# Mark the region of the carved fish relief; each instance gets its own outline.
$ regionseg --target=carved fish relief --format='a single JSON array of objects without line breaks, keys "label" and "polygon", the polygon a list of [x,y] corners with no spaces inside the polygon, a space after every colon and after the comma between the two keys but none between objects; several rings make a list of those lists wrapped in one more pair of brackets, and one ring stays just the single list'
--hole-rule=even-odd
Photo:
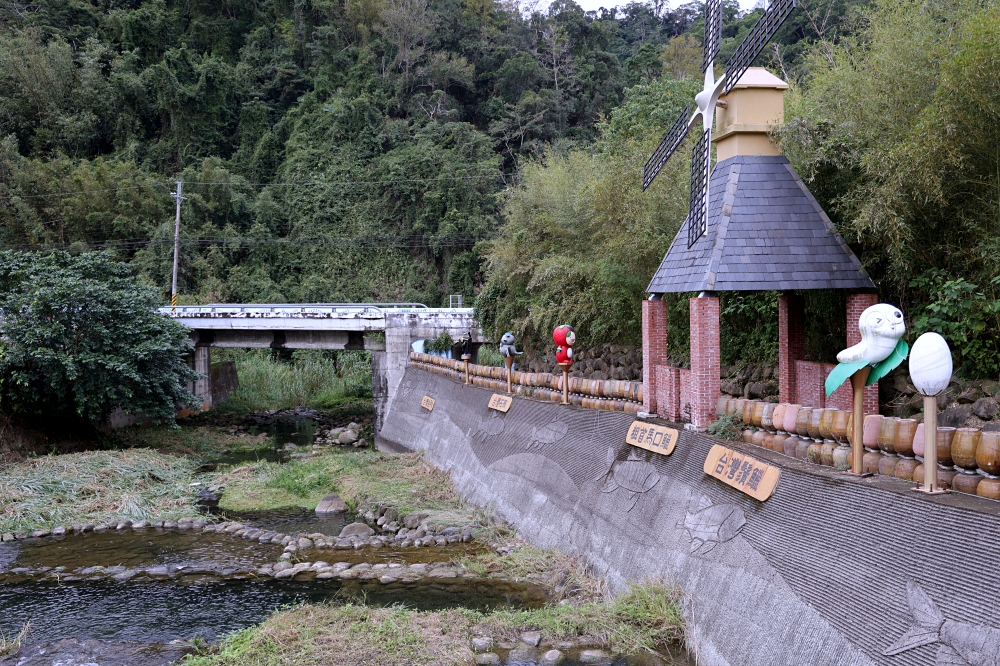
[{"label": "carved fish relief", "polygon": [[699,502],[687,512],[684,518],[678,525],[687,531],[691,542],[691,553],[704,554],[709,552],[719,543],[728,541],[737,535],[746,522],[745,514],[737,505],[730,504],[712,505],[709,498],[702,496]]},{"label": "carved fish relief", "polygon": [[472,435],[473,439],[477,439],[482,441],[489,437],[501,434],[504,430],[504,423],[502,418],[495,416],[491,416],[486,418],[479,418],[477,430]]},{"label": "carved fish relief", "polygon": [[1000,663],[1000,629],[981,625],[946,620],[938,607],[916,582],[910,581],[907,586],[907,601],[914,623],[908,631],[884,651],[884,656],[893,656],[921,646],[940,643],[936,658],[936,666],[995,666]]},{"label": "carved fish relief", "polygon": [[626,461],[620,462],[615,461],[614,449],[609,447],[608,457],[609,469],[605,476],[607,477],[601,492],[608,493],[620,490],[624,491],[628,505],[626,512],[632,511],[641,494],[649,491],[659,482],[660,476],[654,466],[637,458],[633,452]]},{"label": "carved fish relief", "polygon": [[540,447],[545,444],[553,444],[563,438],[568,433],[568,424],[561,421],[554,421],[540,428],[532,427],[531,440],[526,447],[529,449],[536,446]]}]

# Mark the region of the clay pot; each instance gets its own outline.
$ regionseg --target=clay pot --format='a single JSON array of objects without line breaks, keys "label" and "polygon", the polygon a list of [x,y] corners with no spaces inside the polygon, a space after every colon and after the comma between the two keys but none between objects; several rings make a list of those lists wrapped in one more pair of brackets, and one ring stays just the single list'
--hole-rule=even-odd
[{"label": "clay pot", "polygon": [[976,453],[981,436],[980,431],[974,428],[958,428],[955,433],[951,445],[951,457],[956,468],[963,468],[971,471],[977,467],[976,457]]},{"label": "clay pot", "polygon": [[752,420],[754,405],[754,401],[749,400],[745,400],[742,413],[742,419],[744,423],[748,425],[752,425]]},{"label": "clay pot", "polygon": [[809,444],[806,453],[806,460],[815,464],[822,464],[822,443],[814,441]]},{"label": "clay pot", "polygon": [[796,428],[797,416],[801,406],[797,404],[788,404],[786,408],[783,421],[783,430],[790,434],[796,434]]},{"label": "clay pot", "polygon": [[775,451],[780,453],[784,453],[784,444],[791,436],[786,433],[778,432],[774,437],[769,448]]},{"label": "clay pot", "polygon": [[720,417],[725,414],[726,414],[730,400],[729,396],[720,396],[717,401],[716,412],[716,416]]},{"label": "clay pot", "polygon": [[763,413],[761,419],[761,426],[766,430],[773,430],[774,425],[773,418],[774,411],[777,405],[776,403],[764,403]]},{"label": "clay pot", "polygon": [[901,460],[898,456],[892,455],[885,455],[878,461],[878,473],[885,476],[894,476],[896,464]]},{"label": "clay pot", "polygon": [[773,429],[777,431],[784,431],[784,418],[788,405],[785,403],[780,403],[775,406],[772,416]]},{"label": "clay pot", "polygon": [[991,499],[997,500],[1000,499],[1000,479],[984,478],[980,482],[977,488],[977,495]]},{"label": "clay pot", "polygon": [[842,410],[835,410],[833,424],[831,429],[834,440],[841,444],[848,442],[848,436],[853,416],[850,411]]},{"label": "clay pot", "polygon": [[763,427],[763,419],[764,413],[767,403],[760,401],[755,401],[752,414],[753,425],[759,428]]},{"label": "clay pot", "polygon": [[801,440],[796,435],[790,435],[782,444],[783,448],[783,452],[786,456],[795,457],[797,447]]},{"label": "clay pot", "polygon": [[894,473],[897,479],[908,480],[913,480],[913,474],[916,467],[922,464],[911,458],[901,458],[895,466]]},{"label": "clay pot", "polygon": [[795,426],[795,432],[801,439],[809,436],[808,431],[810,418],[812,409],[805,407],[801,407],[797,412]]},{"label": "clay pot", "polygon": [[[937,482],[939,487],[945,489],[950,488],[951,482],[956,473],[953,469],[944,469],[939,467],[937,473]],[[925,480],[925,464],[920,464],[913,470],[913,481],[918,484],[923,484]]]},{"label": "clay pot", "polygon": [[894,446],[896,434],[898,430],[899,419],[894,417],[884,417],[881,422],[878,433],[878,447],[882,452],[891,454],[895,452]]},{"label": "clay pot", "polygon": [[898,423],[896,435],[894,442],[894,447],[896,454],[908,458],[912,458],[914,454],[913,447],[913,439],[918,425],[915,419],[900,419]]},{"label": "clay pot", "polygon": [[838,470],[847,470],[851,468],[852,460],[852,449],[848,446],[837,446],[832,452],[833,467]]},{"label": "clay pot", "polygon": [[912,446],[914,455],[917,459],[922,461],[924,457],[925,441],[924,443],[925,424],[921,422],[917,426],[914,435]]},{"label": "clay pot", "polygon": [[956,491],[971,494],[977,494],[978,485],[985,478],[975,473],[968,474],[964,473],[957,473],[952,481],[952,489]]},{"label": "clay pot", "polygon": [[739,399],[733,398],[728,401],[727,406],[727,414],[735,414],[739,405]]},{"label": "clay pot", "polygon": [[752,439],[755,432],[750,428],[745,428],[742,433],[742,440],[748,443],[752,443]]},{"label": "clay pot", "polygon": [[976,452],[976,459],[978,467],[987,474],[992,475],[1000,474],[1000,432],[982,432],[979,445]]},{"label": "clay pot", "polygon": [[807,431],[807,435],[818,442],[822,440],[820,433],[820,425],[823,413],[825,410],[819,408],[811,409]]},{"label": "clay pot", "polygon": [[751,443],[757,446],[763,446],[764,441],[765,431],[761,430],[757,430],[752,436]]},{"label": "clay pot", "polygon": [[765,448],[773,450],[773,442],[775,437],[775,433],[765,431],[762,446]]},{"label": "clay pot", "polygon": [[799,438],[796,447],[794,455],[795,458],[803,460],[807,460],[807,453],[810,446],[815,443],[811,439],[805,438]]},{"label": "clay pot", "polygon": [[836,410],[832,409],[823,409],[821,414],[820,423],[820,437],[824,440],[832,440],[833,438],[832,429],[834,417]]},{"label": "clay pot", "polygon": [[863,446],[868,449],[873,451],[878,449],[878,435],[883,417],[880,415],[874,414],[865,416],[863,424]]},{"label": "clay pot", "polygon": [[953,427],[943,427],[939,426],[936,433],[937,455],[937,461],[939,465],[952,467],[954,463],[952,457],[951,448],[953,439],[957,429]]},{"label": "clay pot", "polygon": [[878,474],[879,462],[884,456],[881,452],[873,451],[866,451],[863,456],[862,469],[864,473]]},{"label": "clay pot", "polygon": [[836,443],[832,440],[828,439],[821,442],[820,461],[822,465],[833,467],[834,464],[833,457],[834,450],[838,448]]}]

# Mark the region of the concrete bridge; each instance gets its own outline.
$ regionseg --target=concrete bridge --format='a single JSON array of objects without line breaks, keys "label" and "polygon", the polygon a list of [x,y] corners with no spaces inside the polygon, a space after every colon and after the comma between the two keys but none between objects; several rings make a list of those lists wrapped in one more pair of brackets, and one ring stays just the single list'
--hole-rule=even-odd
[{"label": "concrete bridge", "polygon": [[376,431],[380,430],[384,416],[392,402],[406,366],[412,343],[418,340],[437,337],[446,331],[455,341],[471,333],[474,350],[484,341],[473,319],[473,308],[430,308],[418,303],[338,303],[334,304],[217,304],[160,308],[160,312],[177,319],[190,329],[195,348],[194,369],[205,377],[194,383],[193,392],[211,405],[211,347],[240,348],[365,350],[372,351],[373,389]]}]

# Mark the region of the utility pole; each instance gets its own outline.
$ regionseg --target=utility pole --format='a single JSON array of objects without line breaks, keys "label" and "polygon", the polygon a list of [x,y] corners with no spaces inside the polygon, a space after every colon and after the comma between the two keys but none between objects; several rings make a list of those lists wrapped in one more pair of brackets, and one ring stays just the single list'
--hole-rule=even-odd
[{"label": "utility pole", "polygon": [[178,271],[179,249],[179,242],[181,203],[185,198],[181,196],[182,188],[182,181],[176,181],[176,192],[172,194],[176,201],[175,231],[174,238],[173,264],[172,273],[171,307],[176,307],[177,303],[177,283]]}]

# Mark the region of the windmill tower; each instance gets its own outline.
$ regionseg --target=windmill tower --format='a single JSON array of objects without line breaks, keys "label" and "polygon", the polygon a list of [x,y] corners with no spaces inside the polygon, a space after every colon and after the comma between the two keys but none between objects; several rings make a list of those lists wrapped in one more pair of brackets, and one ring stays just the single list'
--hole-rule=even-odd
[{"label": "windmill tower", "polygon": [[[689,213],[647,288],[650,297],[643,302],[644,410],[674,421],[689,420],[695,428],[704,428],[714,419],[715,403],[721,392],[719,302],[716,291],[779,291],[779,385],[781,400],[822,407],[849,403],[849,395],[823,397],[821,364],[804,362],[803,289],[840,289],[848,291],[848,345],[856,336],[857,311],[877,301],[873,282],[796,172],[768,137],[768,132],[783,122],[783,94],[788,85],[764,69],[750,66],[795,6],[795,0],[774,0],[726,65],[722,78],[715,80],[713,63],[719,42],[721,0],[707,0],[703,62],[704,88],[695,98],[695,111],[689,106],[675,122],[645,166],[642,188],[646,189],[692,128],[702,131],[692,150]],[[698,292],[690,301],[690,372],[667,364],[667,320],[663,293]],[[866,409],[877,412],[877,391],[866,392]],[[711,144],[716,145],[717,163],[711,168]]]}]

